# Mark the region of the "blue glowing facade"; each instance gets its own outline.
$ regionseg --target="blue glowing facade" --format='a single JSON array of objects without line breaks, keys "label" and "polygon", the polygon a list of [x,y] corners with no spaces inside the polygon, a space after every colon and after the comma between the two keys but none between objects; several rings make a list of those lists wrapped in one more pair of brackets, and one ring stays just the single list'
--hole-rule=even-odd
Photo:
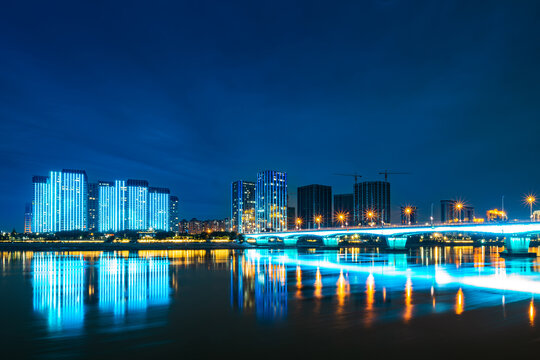
[{"label": "blue glowing facade", "polygon": [[287,174],[284,172],[269,170],[258,172],[255,194],[256,199],[255,210],[256,232],[282,231],[287,230]]},{"label": "blue glowing facade", "polygon": [[148,220],[150,229],[156,230],[169,231],[169,210],[170,190],[166,188],[158,188],[152,187],[148,189],[148,198],[149,218]]},{"label": "blue glowing facade", "polygon": [[231,229],[239,233],[251,233],[255,231],[255,183],[253,182],[239,180],[232,183],[231,186]]},{"label": "blue glowing facade", "polygon": [[71,170],[65,169],[61,171],[51,171],[49,177],[39,176],[33,176],[33,192],[32,213],[36,213],[32,221],[34,232],[38,233],[77,230],[87,231],[88,211],[87,207],[88,195],[88,186],[86,173],[81,170]]},{"label": "blue glowing facade", "polygon": [[144,180],[137,180],[129,179],[127,182],[127,228],[131,230],[146,230],[149,228],[148,223],[148,182]]},{"label": "blue glowing facade", "polygon": [[165,258],[153,258],[147,259],[131,257],[125,258],[103,254],[100,258],[98,266],[99,276],[99,309],[105,311],[111,311],[117,316],[125,316],[126,311],[145,311],[148,306],[164,305],[168,303],[170,291],[169,280],[169,260]]},{"label": "blue glowing facade", "polygon": [[126,194],[127,192],[126,181],[118,180],[114,182],[100,181],[99,184],[99,205],[98,226],[99,232],[115,232],[125,230],[126,216],[126,203],[127,199]]},{"label": "blue glowing facade", "polygon": [[83,255],[75,256],[66,256],[47,253],[36,253],[32,259],[33,269],[33,306],[35,311],[43,314],[47,319],[49,330],[54,331],[69,329],[73,330],[82,327],[84,318],[85,270]]}]

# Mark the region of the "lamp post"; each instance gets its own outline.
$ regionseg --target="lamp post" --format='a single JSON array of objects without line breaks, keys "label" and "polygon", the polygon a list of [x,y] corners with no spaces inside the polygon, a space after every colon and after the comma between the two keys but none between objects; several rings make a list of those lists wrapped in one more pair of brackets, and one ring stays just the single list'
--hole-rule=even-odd
[{"label": "lamp post", "polygon": [[368,219],[369,219],[370,224],[373,223],[373,219],[375,215],[373,211],[372,210],[368,210],[366,214]]},{"label": "lamp post", "polygon": [[530,221],[533,221],[533,212],[532,207],[536,202],[535,196],[530,194],[531,195],[526,196],[525,200],[528,204],[530,209]]},{"label": "lamp post", "polygon": [[315,222],[317,223],[319,231],[321,228],[321,226],[322,216],[318,215],[316,216],[315,217]]},{"label": "lamp post", "polygon": [[296,229],[299,230],[300,230],[303,220],[302,222],[302,218],[297,218],[296,221]]},{"label": "lamp post", "polygon": [[455,207],[458,211],[458,221],[461,222],[462,222],[462,215],[463,203],[461,202],[457,202],[455,205]]},{"label": "lamp post", "polygon": [[408,205],[405,209],[405,212],[408,226],[409,225],[411,225],[411,218],[412,208],[409,206]]},{"label": "lamp post", "polygon": [[337,217],[338,221],[341,225],[341,228],[345,227],[344,226],[345,218],[345,214],[341,212],[339,212],[338,214],[337,212]]}]

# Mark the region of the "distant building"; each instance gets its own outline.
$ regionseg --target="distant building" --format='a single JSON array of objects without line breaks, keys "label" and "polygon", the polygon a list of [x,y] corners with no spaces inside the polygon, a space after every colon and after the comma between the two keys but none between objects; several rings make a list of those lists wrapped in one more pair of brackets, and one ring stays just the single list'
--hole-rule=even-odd
[{"label": "distant building", "polygon": [[183,219],[179,221],[178,226],[178,231],[181,233],[185,234],[189,232],[189,221],[185,219]]},{"label": "distant building", "polygon": [[180,223],[179,214],[179,198],[176,196],[171,195],[169,199],[169,231],[173,231],[175,232],[179,231],[179,221]]},{"label": "distant building", "polygon": [[127,189],[126,182],[122,180],[118,180],[113,182],[107,181],[99,181],[98,184],[98,223],[98,231],[103,233],[110,232],[116,232],[126,230],[127,214]]},{"label": "distant building", "polygon": [[39,176],[33,176],[33,194],[32,211],[33,215],[32,227],[36,233],[80,230],[85,232],[88,228],[88,211],[87,207],[88,195],[88,186],[86,173],[82,170],[63,169],[62,171],[51,171],[49,177]]},{"label": "distant building", "polygon": [[456,215],[455,217],[455,209],[454,209],[456,201],[452,200],[441,200],[441,214],[440,212],[441,217],[440,218],[442,223],[454,222],[457,217]]},{"label": "distant building", "polygon": [[[468,206],[463,205],[462,203],[455,200],[441,200],[441,223],[460,222],[474,222],[474,207]],[[460,210],[457,206],[461,204],[462,208]]]},{"label": "distant building", "polygon": [[[298,216],[302,221],[301,227],[304,229],[315,229],[319,227],[324,228],[331,227],[333,223],[332,200],[332,190],[331,186],[314,184],[310,185],[299,187],[297,191],[297,198]],[[316,220],[316,218],[320,218],[320,225]]]},{"label": "distant building", "polygon": [[354,224],[366,224],[370,222],[380,223],[382,221],[385,223],[390,223],[391,219],[390,206],[390,183],[386,181],[372,181],[368,182],[362,182],[354,185]]},{"label": "distant building", "polygon": [[410,224],[412,225],[417,224],[417,208],[414,206],[402,206],[400,207],[401,211],[401,223],[402,225],[406,225]]},{"label": "distant building", "polygon": [[187,228],[187,232],[190,234],[198,234],[202,232],[203,230],[203,225],[201,221],[195,218],[192,218],[188,223]]},{"label": "distant building", "polygon": [[32,233],[32,203],[26,203],[25,206],[24,225],[24,234],[28,234]]},{"label": "distant building", "polygon": [[148,182],[144,180],[136,180],[130,179],[126,181],[127,189],[127,229],[132,230],[146,230],[149,228],[148,223]]},{"label": "distant building", "polygon": [[240,233],[254,233],[256,228],[255,223],[255,183],[253,182],[239,180],[232,183],[231,186],[231,230]]},{"label": "distant building", "polygon": [[256,191],[255,197],[256,201],[255,218],[256,222],[257,232],[278,231],[283,231],[287,230],[287,174],[284,172],[269,170],[259,172],[257,176]]},{"label": "distant building", "polygon": [[[345,223],[349,224],[353,221],[354,207],[354,194],[334,194],[334,215],[339,214],[345,215]],[[334,219],[335,221],[335,225],[342,225],[338,219]]]},{"label": "distant building", "polygon": [[88,186],[88,231],[93,232],[98,231],[98,226],[99,204],[99,187],[98,183],[89,183]]},{"label": "distant building", "polygon": [[148,190],[148,208],[149,210],[148,223],[148,227],[154,230],[169,231],[169,207],[170,191],[168,188],[164,188],[150,187]]},{"label": "distant building", "polygon": [[296,208],[294,207],[288,207],[287,210],[287,229],[291,230],[296,228]]},{"label": "distant building", "polygon": [[470,206],[464,206],[462,212],[462,221],[465,222],[473,222],[475,218],[474,211],[474,207]]}]

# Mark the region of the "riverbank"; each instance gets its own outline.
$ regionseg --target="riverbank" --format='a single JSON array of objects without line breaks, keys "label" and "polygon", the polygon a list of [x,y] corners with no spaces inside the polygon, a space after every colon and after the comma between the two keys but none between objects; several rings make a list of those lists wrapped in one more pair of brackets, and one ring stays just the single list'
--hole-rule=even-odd
[{"label": "riverbank", "polygon": [[195,250],[206,249],[210,250],[219,249],[244,249],[254,247],[247,244],[240,244],[232,242],[221,243],[191,242],[182,243],[174,242],[131,243],[115,243],[93,242],[57,241],[59,242],[4,242],[0,243],[0,252],[3,251],[127,251],[150,250]]}]

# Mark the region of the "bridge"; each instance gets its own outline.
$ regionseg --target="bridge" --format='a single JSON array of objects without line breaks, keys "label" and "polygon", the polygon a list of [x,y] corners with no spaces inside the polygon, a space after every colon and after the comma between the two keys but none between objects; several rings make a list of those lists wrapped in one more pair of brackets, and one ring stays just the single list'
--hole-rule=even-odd
[{"label": "bridge", "polygon": [[494,235],[505,238],[505,244],[508,254],[527,255],[532,234],[540,234],[540,222],[513,222],[511,223],[503,223],[481,224],[468,223],[428,225],[400,226],[368,227],[330,228],[315,230],[304,230],[277,232],[266,232],[244,235],[246,241],[260,245],[268,245],[274,243],[282,243],[286,246],[296,246],[299,240],[303,238],[320,238],[325,246],[336,247],[344,237],[355,235],[366,235],[383,237],[386,241],[389,250],[405,250],[407,237],[413,235],[440,233],[460,233]]}]

